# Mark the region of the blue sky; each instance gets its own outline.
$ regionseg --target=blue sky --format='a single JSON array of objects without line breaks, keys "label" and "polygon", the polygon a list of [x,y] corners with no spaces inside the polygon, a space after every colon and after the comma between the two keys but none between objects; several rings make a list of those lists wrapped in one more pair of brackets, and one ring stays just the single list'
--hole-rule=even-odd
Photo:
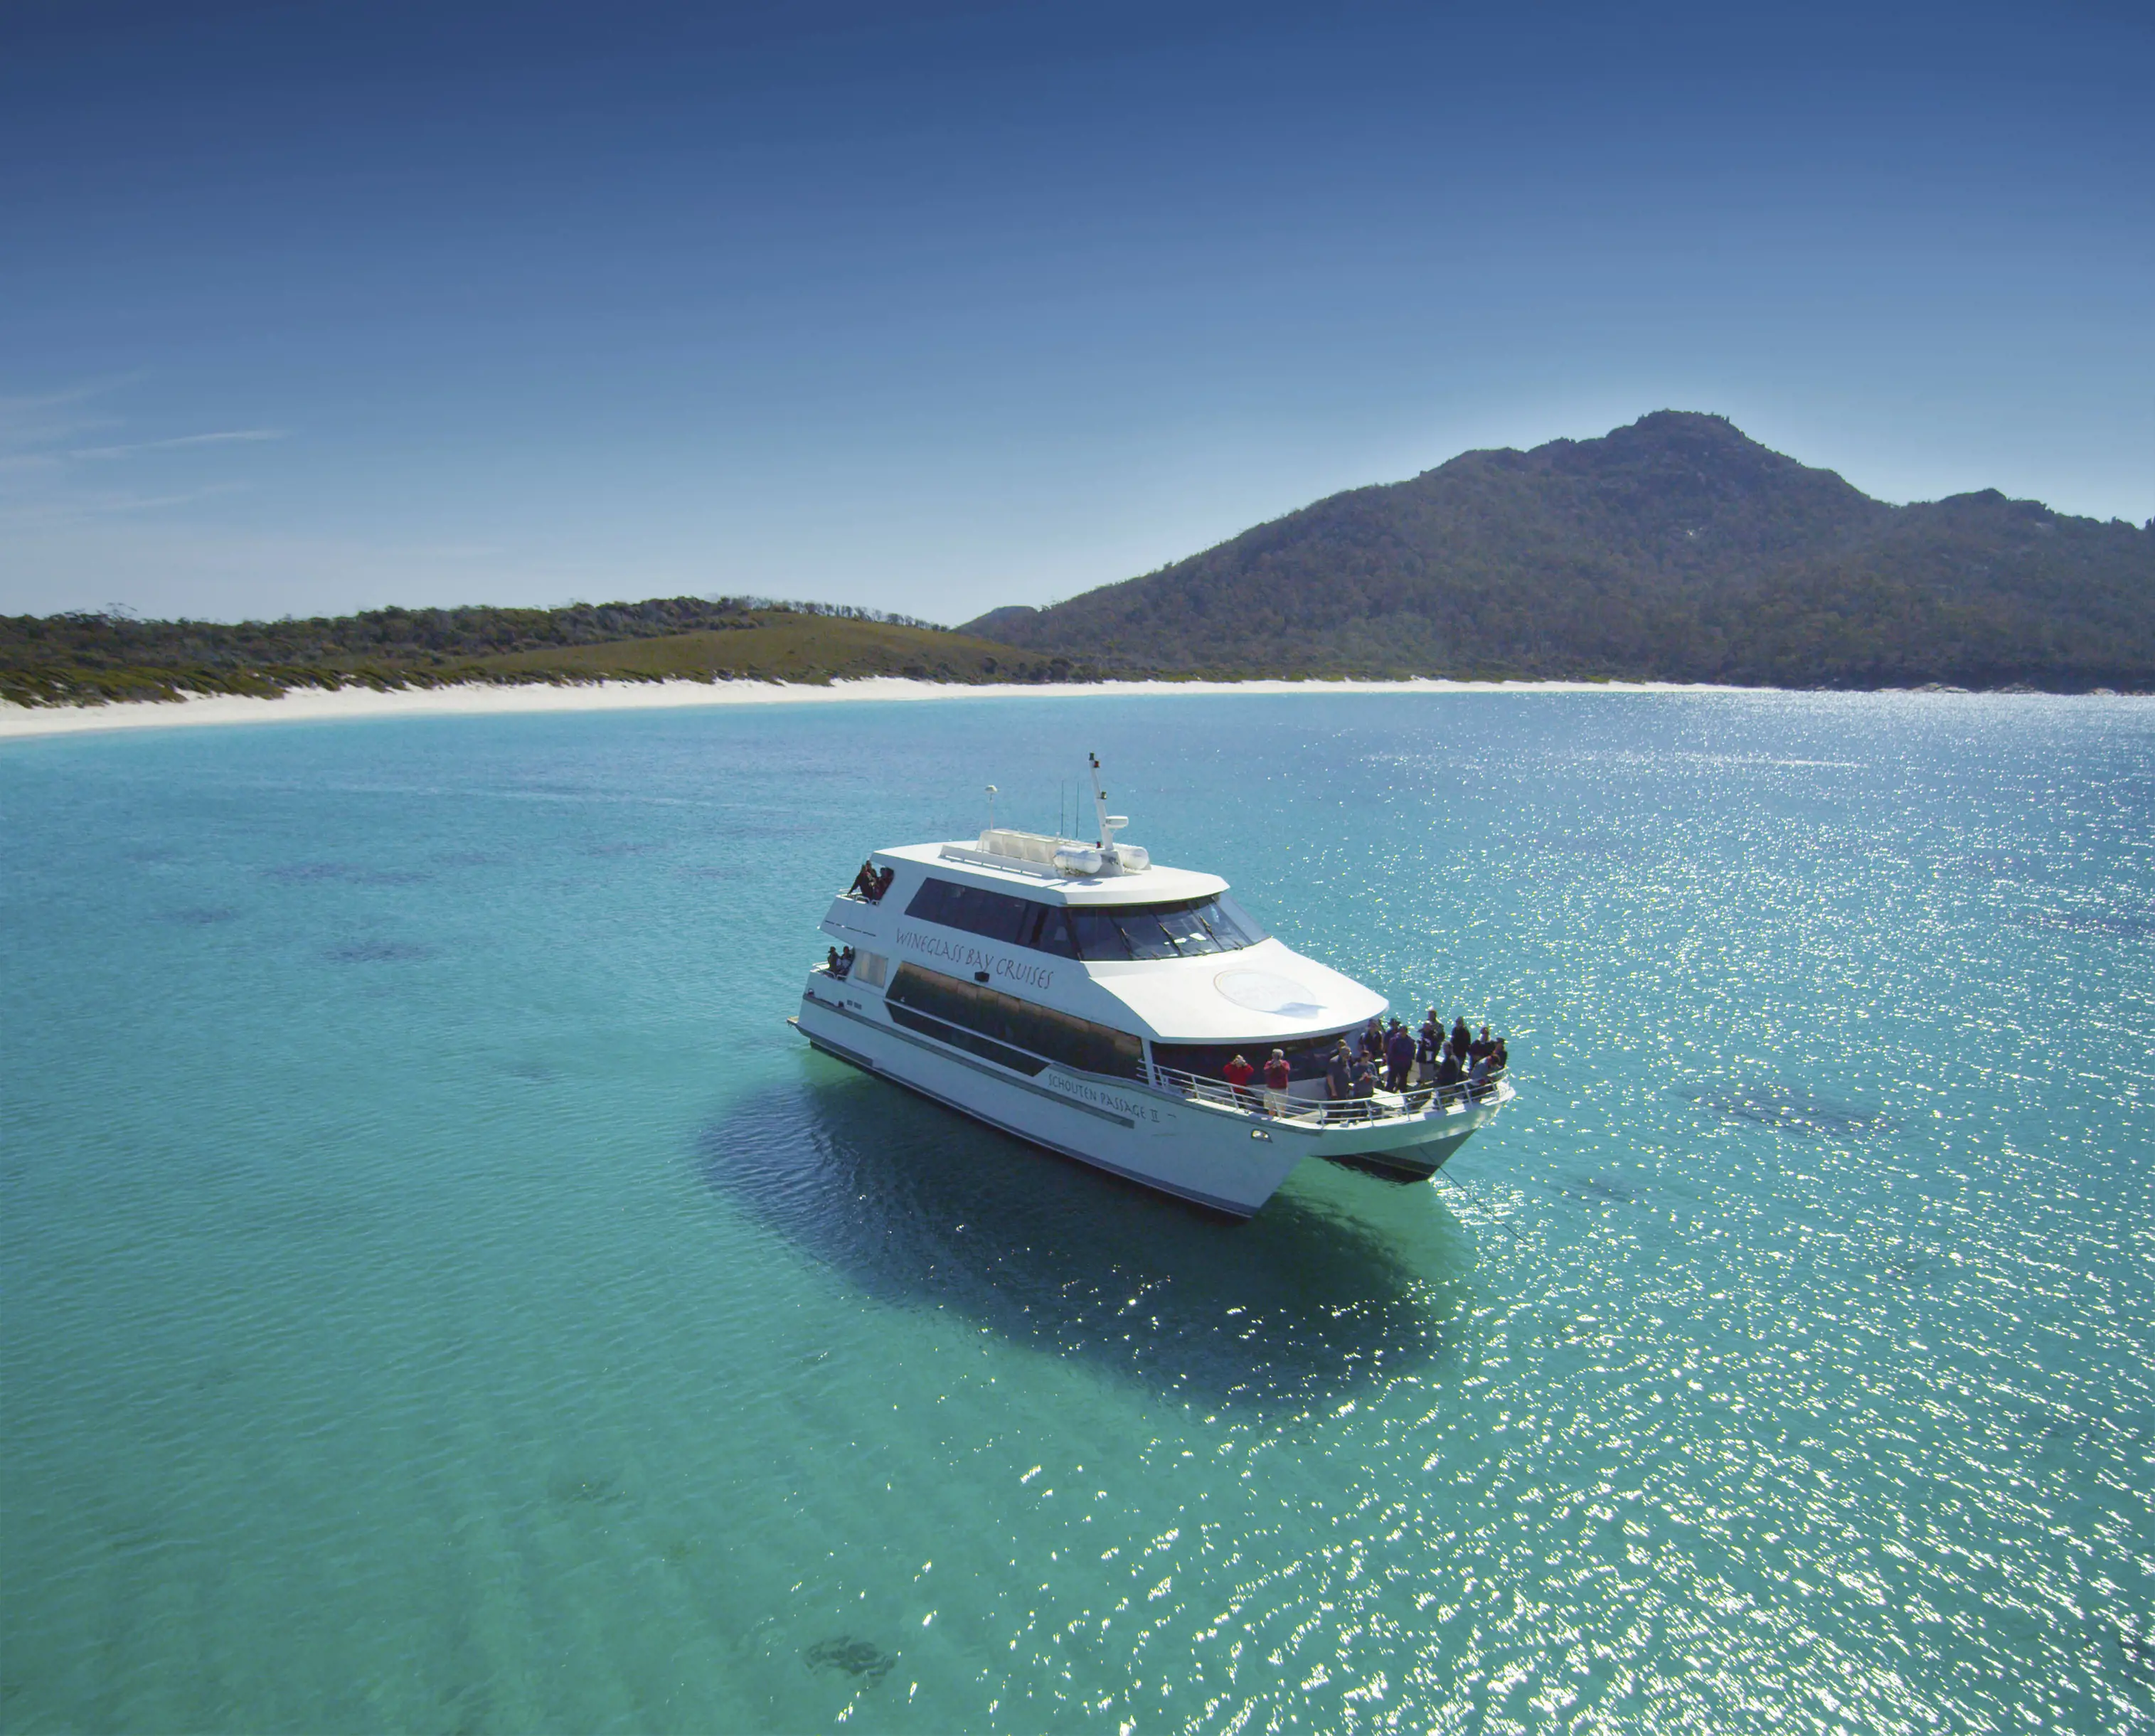
[{"label": "blue sky", "polygon": [[1720,411],[1755,437],[1896,501],[1991,486],[2095,517],[2155,515],[2155,8],[2093,4],[2016,8],[1146,5],[492,6],[14,0],[0,13],[0,611],[105,607],[223,618],[412,604],[747,591],[854,602],[956,622],[1003,602],[1043,602],[1149,570],[1342,487],[1407,476],[1470,448],[1595,434],[1661,407]]}]

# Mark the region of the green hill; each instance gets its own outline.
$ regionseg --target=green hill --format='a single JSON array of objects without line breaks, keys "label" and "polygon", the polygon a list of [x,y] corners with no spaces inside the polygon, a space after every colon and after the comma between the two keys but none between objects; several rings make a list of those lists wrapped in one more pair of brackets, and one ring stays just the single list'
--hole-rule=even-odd
[{"label": "green hill", "polygon": [[817,684],[872,676],[902,676],[947,683],[1031,682],[1071,679],[1069,662],[1015,652],[1011,647],[943,630],[893,622],[795,613],[765,615],[746,627],[572,648],[517,652],[483,659],[479,667],[488,679],[746,679]]},{"label": "green hill", "polygon": [[0,697],[28,704],[101,703],[111,699],[176,699],[189,693],[275,694],[294,688],[433,686],[468,682],[514,684],[726,678],[821,684],[834,679],[886,674],[955,683],[1032,682],[1081,678],[1086,671],[1055,655],[1027,653],[918,622],[864,611],[732,599],[678,598],[555,609],[382,610],[351,617],[240,624],[146,621],[104,615],[0,617]]},{"label": "green hill", "polygon": [[960,630],[1033,651],[1081,658],[1108,673],[1614,677],[1796,686],[2028,685],[2054,690],[2155,689],[2155,530],[2061,515],[1989,491],[1897,508],[1750,440],[1721,417],[1662,411],[1599,439],[1467,453],[1408,481],[1339,494],[1151,575],[1097,590],[1044,610],[999,608]]}]

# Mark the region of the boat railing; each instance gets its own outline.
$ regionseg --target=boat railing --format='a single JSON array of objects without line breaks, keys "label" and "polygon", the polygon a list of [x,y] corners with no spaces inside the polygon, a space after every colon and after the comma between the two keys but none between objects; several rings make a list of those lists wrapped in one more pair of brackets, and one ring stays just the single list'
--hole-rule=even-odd
[{"label": "boat railing", "polygon": [[1196,1102],[1252,1114],[1325,1126],[1419,1117],[1436,1109],[1454,1114],[1495,1098],[1502,1075],[1490,1077],[1477,1093],[1463,1083],[1441,1088],[1434,1085],[1415,1086],[1401,1093],[1380,1091],[1369,1098],[1333,1100],[1272,1091],[1255,1081],[1239,1087],[1224,1079],[1154,1064],[1150,1070],[1154,1087]]}]

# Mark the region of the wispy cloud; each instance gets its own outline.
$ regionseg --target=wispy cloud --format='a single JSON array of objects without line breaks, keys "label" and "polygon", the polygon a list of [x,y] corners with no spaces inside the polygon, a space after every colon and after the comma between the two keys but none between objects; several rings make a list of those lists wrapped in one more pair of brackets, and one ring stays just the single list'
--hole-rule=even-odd
[{"label": "wispy cloud", "polygon": [[125,376],[89,381],[61,389],[36,393],[0,393],[0,449],[34,449],[76,438],[90,430],[116,426],[116,417],[84,407],[130,383],[135,376]]},{"label": "wispy cloud", "polygon": [[143,514],[248,491],[253,484],[242,481],[230,481],[191,489],[156,493],[74,489],[13,498],[0,494],[0,528],[13,532]]},{"label": "wispy cloud", "polygon": [[[138,458],[151,464],[161,454],[241,448],[289,438],[289,430],[265,427],[214,429],[130,441],[112,438],[128,422],[109,400],[134,382],[134,376],[114,376],[36,393],[0,393],[0,527],[15,535],[36,528],[117,518],[134,518],[244,491],[252,484],[242,477],[212,479],[166,478],[127,485],[119,479],[144,474],[114,464]],[[107,436],[101,444],[83,443],[95,433]]]},{"label": "wispy cloud", "polygon": [[74,448],[66,453],[69,458],[98,460],[115,458],[142,453],[224,443],[274,441],[289,438],[289,430],[273,428],[251,428],[197,433],[134,443]]}]

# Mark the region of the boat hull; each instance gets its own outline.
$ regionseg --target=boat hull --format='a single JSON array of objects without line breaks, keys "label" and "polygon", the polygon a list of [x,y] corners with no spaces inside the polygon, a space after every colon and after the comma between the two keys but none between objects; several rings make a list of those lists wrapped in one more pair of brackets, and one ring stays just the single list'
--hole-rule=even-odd
[{"label": "boat hull", "polygon": [[793,1023],[816,1048],[1031,1144],[1233,1216],[1246,1217],[1260,1209],[1300,1162],[1317,1155],[1377,1168],[1400,1180],[1427,1179],[1496,1110],[1494,1104],[1346,1125],[1318,1124],[1314,1117],[1269,1116],[1231,1103],[1203,1101],[1141,1083],[1050,1066],[1036,1078],[1025,1078],[893,1025],[869,1009],[833,1004],[810,992]]}]

